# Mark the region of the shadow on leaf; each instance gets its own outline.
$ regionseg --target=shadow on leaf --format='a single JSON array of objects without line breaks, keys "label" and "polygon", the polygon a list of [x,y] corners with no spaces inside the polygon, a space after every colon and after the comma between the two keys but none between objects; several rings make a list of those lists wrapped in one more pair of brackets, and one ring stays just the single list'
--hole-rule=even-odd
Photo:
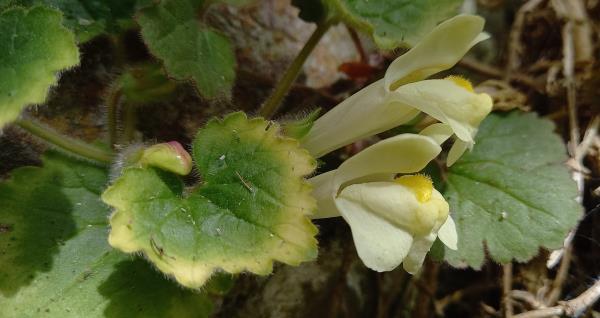
[{"label": "shadow on leaf", "polygon": [[115,265],[115,270],[104,283],[100,285],[98,289],[101,294],[110,301],[104,312],[105,317],[115,318],[122,317],[208,317],[212,309],[212,303],[209,297],[201,292],[184,289],[155,270],[143,259],[137,258],[132,260],[123,261]]},{"label": "shadow on leaf", "polygon": [[12,297],[22,287],[31,283],[39,272],[48,272],[52,268],[53,256],[58,253],[60,247],[67,240],[76,234],[76,226],[72,216],[73,204],[63,192],[64,176],[60,168],[52,164],[43,168],[35,167],[26,167],[15,170],[12,179],[0,185],[0,253],[0,263],[2,267],[0,274],[0,292],[7,297]]}]

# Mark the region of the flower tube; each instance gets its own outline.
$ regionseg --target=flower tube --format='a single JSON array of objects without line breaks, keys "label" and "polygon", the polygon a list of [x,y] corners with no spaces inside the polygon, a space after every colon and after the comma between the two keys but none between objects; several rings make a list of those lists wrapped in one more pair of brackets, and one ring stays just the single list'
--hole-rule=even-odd
[{"label": "flower tube", "polygon": [[313,156],[318,157],[355,141],[384,131],[408,122],[421,112],[426,113],[448,126],[459,140],[453,153],[458,154],[471,146],[479,124],[492,109],[492,100],[488,95],[475,93],[469,82],[459,77],[452,76],[444,79],[424,80],[428,76],[454,66],[470,48],[488,37],[483,31],[484,20],[480,17],[469,15],[460,15],[442,23],[433,30],[418,44],[406,53],[396,59],[388,68],[384,78],[362,89],[335,107],[317,120],[307,135],[301,140],[302,144]]}]

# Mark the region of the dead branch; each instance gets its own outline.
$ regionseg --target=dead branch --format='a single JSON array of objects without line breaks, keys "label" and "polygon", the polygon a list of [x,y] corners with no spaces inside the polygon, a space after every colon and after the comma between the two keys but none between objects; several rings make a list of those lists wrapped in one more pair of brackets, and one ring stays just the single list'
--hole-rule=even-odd
[{"label": "dead branch", "polygon": [[521,63],[520,58],[520,54],[522,53],[523,49],[521,42],[521,36],[523,29],[526,15],[539,6],[544,0],[529,0],[517,11],[515,19],[509,35],[507,68],[505,73],[507,78],[515,70],[519,69]]},{"label": "dead branch", "polygon": [[512,283],[512,277],[513,267],[512,263],[503,265],[503,298],[504,312],[504,316],[508,318],[513,317],[514,310],[513,306],[513,302],[511,297]]},{"label": "dead branch", "polygon": [[588,289],[577,297],[568,301],[561,302],[556,306],[534,310],[513,316],[515,318],[539,318],[550,317],[560,315],[565,315],[573,317],[578,316],[594,304],[600,297],[600,280],[598,280]]}]

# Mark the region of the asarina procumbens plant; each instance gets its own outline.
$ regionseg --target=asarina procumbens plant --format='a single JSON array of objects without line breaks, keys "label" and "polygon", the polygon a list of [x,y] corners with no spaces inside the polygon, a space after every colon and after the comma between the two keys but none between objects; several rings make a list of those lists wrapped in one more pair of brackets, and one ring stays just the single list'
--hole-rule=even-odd
[{"label": "asarina procumbens plant", "polygon": [[[458,75],[431,77],[456,65],[471,48],[487,38],[482,17],[471,15],[452,16],[462,0],[363,1],[333,0],[292,1],[301,18],[316,24],[315,30],[262,105],[254,109],[263,117],[252,117],[229,108],[237,71],[235,43],[204,19],[226,11],[207,11],[210,4],[241,5],[248,1],[198,1],[194,0],[120,1],[94,1],[93,14],[77,1],[0,1],[0,129],[12,124],[53,146],[40,160],[41,166],[6,169],[1,162],[0,201],[0,317],[36,317],[45,312],[50,317],[209,317],[213,298],[225,294],[237,273],[272,274],[275,261],[294,266],[317,259],[319,219],[341,217],[336,226],[349,227],[358,256],[367,268],[381,272],[399,268],[417,276],[433,245],[437,256],[454,266],[480,267],[487,258],[503,263],[530,260],[541,248],[560,249],[567,233],[576,225],[581,206],[573,199],[578,192],[563,164],[566,151],[551,122],[531,114],[492,115],[492,97],[476,91],[468,80]],[[302,69],[303,63],[330,26],[340,22],[370,34],[381,49],[393,49],[404,43],[413,47],[390,64],[382,78],[358,91],[318,118],[318,111],[297,120],[270,120]],[[34,119],[35,113],[22,113],[29,105],[42,104],[61,73],[80,64],[85,66],[63,80],[71,80],[94,68],[87,54],[79,54],[79,45],[101,34],[115,41],[101,56],[115,56],[114,67],[122,72],[104,86],[93,84],[82,89],[86,98],[103,94],[89,91],[98,85],[105,94],[106,110],[94,131],[106,132],[106,139],[90,144],[63,134]],[[142,120],[141,108],[160,101],[171,107],[178,106],[177,91],[195,89],[206,100],[211,100],[213,114],[228,114],[199,125],[190,146],[176,141],[153,144],[148,139],[165,137],[136,130]],[[410,133],[393,133],[342,161],[328,153],[399,126],[408,126]],[[122,31],[133,26],[144,42],[134,43],[151,54],[129,54]],[[60,89],[53,93],[49,105],[74,100]],[[431,179],[425,171],[445,159],[446,166],[437,164],[442,178]],[[69,83],[65,92],[80,91],[79,83]],[[187,134],[189,119],[179,133]],[[0,160],[9,157],[0,148]],[[320,159],[326,164],[316,172]],[[85,46],[93,51],[98,45]]]},{"label": "asarina procumbens plant", "polygon": [[[272,272],[273,260],[293,265],[314,259],[317,254],[316,228],[309,218],[341,215],[350,225],[359,255],[367,266],[378,271],[392,270],[402,262],[409,273],[416,273],[437,236],[451,248],[456,249],[457,236],[447,203],[426,176],[412,174],[420,171],[441,152],[440,144],[454,133],[459,140],[450,151],[453,162],[470,145],[481,121],[492,109],[491,97],[475,93],[467,80],[453,77],[441,80],[420,80],[436,72],[451,67],[473,45],[486,37],[482,34],[483,20],[475,16],[458,16],[439,25],[416,46],[391,64],[385,78],[361,90],[315,121],[313,126],[300,141],[284,136],[277,124],[259,118],[249,119],[242,113],[230,114],[222,120],[213,120],[198,132],[193,145],[193,155],[195,166],[203,182],[188,189],[176,175],[185,175],[191,171],[191,158],[178,143],[156,145],[144,150],[124,168],[122,174],[102,195],[103,201],[115,209],[111,222],[110,245],[127,253],[142,252],[163,272],[173,275],[178,282],[189,287],[200,287],[217,271],[236,273],[247,271],[263,275]],[[309,179],[314,189],[304,180],[317,167],[314,158],[356,140],[398,126],[413,118],[421,110],[442,122],[424,129],[421,135],[404,134],[379,142],[346,161],[337,169]]]}]

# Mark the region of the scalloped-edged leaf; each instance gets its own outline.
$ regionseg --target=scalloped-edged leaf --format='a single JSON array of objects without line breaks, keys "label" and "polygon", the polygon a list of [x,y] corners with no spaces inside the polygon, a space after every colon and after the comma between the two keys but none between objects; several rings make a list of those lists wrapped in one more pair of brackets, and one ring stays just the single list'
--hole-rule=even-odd
[{"label": "scalloped-edged leaf", "polygon": [[4,318],[41,317],[208,317],[212,306],[209,298],[204,294],[181,289],[176,283],[166,280],[161,273],[153,269],[143,260],[136,260],[110,247],[107,240],[109,208],[101,202],[99,195],[108,179],[107,172],[102,168],[54,153],[47,153],[43,159],[43,167],[25,167],[14,170],[10,179],[0,184],[0,316]]},{"label": "scalloped-edged leaf", "polygon": [[65,25],[73,30],[76,34],[79,42],[85,42],[100,34],[117,32],[123,29],[134,25],[133,20],[134,11],[136,4],[136,0],[104,0],[100,1],[96,0],[36,0],[35,2],[58,8],[62,11],[65,17]]},{"label": "scalloped-edged leaf", "polygon": [[310,187],[303,177],[311,173],[315,167],[315,161],[306,150],[299,148],[297,140],[280,136],[280,127],[260,118],[248,119],[244,113],[233,113],[221,120],[212,120],[198,132],[193,145],[193,159],[203,182],[192,190],[186,190],[182,181],[175,175],[153,167],[132,166],[128,168],[102,196],[104,202],[116,208],[110,222],[112,227],[109,239],[110,244],[128,253],[142,252],[163,272],[173,275],[178,282],[189,287],[200,287],[215,271],[222,270],[231,273],[246,271],[262,275],[270,274],[274,260],[293,265],[315,258],[317,253],[315,235],[318,231],[307,216],[313,212],[316,203],[310,194]]},{"label": "scalloped-edged leaf", "polygon": [[60,12],[43,6],[37,6],[30,9],[26,9],[17,7],[8,9],[0,13],[0,128],[18,117],[21,111],[28,105],[44,103],[49,88],[56,83],[58,73],[63,70],[77,65],[79,61],[79,52],[72,32],[62,25],[62,16]]},{"label": "scalloped-edged leaf", "polygon": [[142,37],[153,55],[162,60],[169,75],[178,80],[191,80],[203,96],[210,98],[219,97],[230,98],[232,86],[234,81],[236,61],[232,45],[227,38],[204,25],[198,18],[196,11],[204,1],[200,0],[162,0],[157,4],[141,9],[137,16],[137,20],[141,27]]},{"label": "scalloped-edged leaf", "polygon": [[156,102],[169,98],[174,92],[176,87],[176,83],[167,77],[160,64],[148,63],[131,67],[118,78],[116,82],[127,102],[131,104],[139,104]]},{"label": "scalloped-edged leaf", "polygon": [[[133,20],[133,16],[138,0],[101,0],[103,1],[92,0],[9,0],[5,6],[12,5],[28,6],[37,5],[44,5],[58,9],[64,14],[64,25],[74,31],[79,42],[82,43],[104,33],[115,33],[129,27],[134,26]],[[0,7],[4,6],[0,1]]]},{"label": "scalloped-edged leaf", "polygon": [[452,216],[455,220],[459,239],[457,251],[446,249],[445,259],[455,266],[468,265],[475,268],[481,267],[487,251],[493,260],[504,264],[512,260],[525,261],[536,255],[541,247],[552,249],[562,246],[563,239],[581,216],[582,208],[576,202],[577,189],[564,163],[567,158],[565,148],[560,137],[553,133],[554,127],[551,121],[538,118],[535,114],[512,113],[506,116],[490,115],[480,126],[473,151],[466,154],[449,169],[445,194],[450,204]]},{"label": "scalloped-edged leaf", "polygon": [[430,31],[440,22],[456,14],[463,0],[322,0],[327,3],[332,11],[330,14],[334,14],[353,26],[371,34],[379,47],[383,49],[393,49],[402,45],[414,46],[422,37]]}]

